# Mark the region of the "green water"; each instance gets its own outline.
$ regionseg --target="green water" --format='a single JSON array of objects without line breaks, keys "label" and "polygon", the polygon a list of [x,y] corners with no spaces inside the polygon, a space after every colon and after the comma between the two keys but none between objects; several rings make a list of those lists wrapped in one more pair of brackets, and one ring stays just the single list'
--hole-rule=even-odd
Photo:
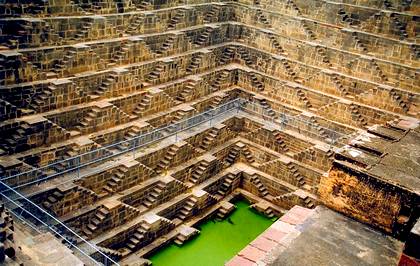
[{"label": "green water", "polygon": [[249,204],[245,201],[241,200],[234,203],[238,208],[227,218],[222,221],[210,220],[203,223],[196,227],[202,232],[195,238],[188,241],[181,247],[173,244],[164,247],[158,251],[149,258],[152,262],[153,266],[219,266],[223,265],[272,224],[273,220],[259,214],[250,209]]}]

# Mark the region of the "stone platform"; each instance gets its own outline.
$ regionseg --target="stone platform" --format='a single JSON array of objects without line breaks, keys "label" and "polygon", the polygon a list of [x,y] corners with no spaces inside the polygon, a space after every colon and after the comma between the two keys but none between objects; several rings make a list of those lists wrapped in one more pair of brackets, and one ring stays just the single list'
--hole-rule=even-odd
[{"label": "stone platform", "polygon": [[378,232],[366,225],[353,220],[323,206],[319,206],[312,210],[297,206],[288,212],[225,265],[229,266],[262,265],[282,265],[286,266],[305,265],[309,266],[330,265],[350,266],[357,265],[397,265],[404,245],[399,241],[391,237]]}]

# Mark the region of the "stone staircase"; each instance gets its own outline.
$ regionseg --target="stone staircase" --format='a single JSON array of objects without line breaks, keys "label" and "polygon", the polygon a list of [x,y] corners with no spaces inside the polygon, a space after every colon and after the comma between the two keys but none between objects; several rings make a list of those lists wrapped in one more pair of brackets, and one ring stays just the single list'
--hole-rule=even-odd
[{"label": "stone staircase", "polygon": [[247,162],[251,164],[255,162],[255,159],[251,151],[248,146],[245,145],[241,150],[241,151],[245,158]]},{"label": "stone staircase", "polygon": [[62,74],[66,69],[66,68],[70,67],[73,60],[75,60],[77,53],[77,49],[73,47],[70,47],[70,48],[61,60],[56,64],[52,70],[54,72],[58,74]]},{"label": "stone staircase", "polygon": [[123,179],[125,178],[125,171],[128,169],[123,169],[123,167],[119,167],[113,171],[111,178],[107,181],[106,185],[102,188],[104,192],[108,194],[112,194],[118,191]]},{"label": "stone staircase", "polygon": [[174,16],[170,19],[168,23],[167,30],[175,30],[177,26],[178,23],[185,18],[185,10],[181,9],[179,10],[178,10]]},{"label": "stone staircase", "polygon": [[289,63],[289,61],[285,58],[281,58],[280,61],[282,64],[286,72],[286,74],[296,82],[297,82],[301,79],[297,76],[297,74],[292,68]]},{"label": "stone staircase", "polygon": [[80,132],[84,131],[84,127],[85,128],[89,127],[94,124],[96,119],[100,116],[101,110],[100,108],[94,107],[89,110],[86,115],[82,117],[82,118],[76,127]]},{"label": "stone staircase", "polygon": [[[21,116],[22,112],[14,105],[2,99],[0,99],[0,119],[1,121],[5,121],[7,119],[13,118],[17,118]],[[38,106],[30,104],[30,108],[35,110],[39,110],[40,109]]]},{"label": "stone staircase", "polygon": [[224,70],[222,71],[221,71],[211,86],[212,86],[214,91],[216,91],[220,89],[225,82],[229,77],[231,72]]},{"label": "stone staircase", "polygon": [[309,196],[306,196],[302,198],[303,201],[305,206],[304,207],[311,209],[313,209],[315,206],[315,204]]},{"label": "stone staircase", "polygon": [[329,58],[328,55],[327,48],[322,46],[316,46],[316,48],[315,48],[317,52],[321,57],[322,58],[322,62],[328,67],[332,67],[332,63],[331,63]]},{"label": "stone staircase", "polygon": [[265,115],[270,116],[268,117],[276,118],[276,112],[272,109],[270,105],[265,98],[257,98],[257,101],[262,109],[264,110]]},{"label": "stone staircase", "polygon": [[204,55],[203,53],[196,53],[198,54],[194,54],[192,58],[190,63],[186,69],[186,74],[191,74],[195,72],[195,71],[200,65],[203,59]]},{"label": "stone staircase", "polygon": [[275,134],[274,132],[274,136],[276,144],[280,146],[283,152],[288,152],[289,150],[289,149],[286,144],[283,138],[283,136],[280,132],[276,132]]},{"label": "stone staircase", "polygon": [[313,41],[317,39],[316,36],[310,27],[309,27],[307,22],[305,21],[307,20],[302,19],[301,21],[301,25],[304,31],[304,32],[308,38],[309,40]]},{"label": "stone staircase", "polygon": [[128,249],[132,251],[137,250],[145,239],[146,235],[145,235],[150,229],[150,225],[149,225],[145,222],[143,222],[136,230],[131,236],[128,240],[126,245]]},{"label": "stone staircase", "polygon": [[297,15],[301,16],[302,14],[300,10],[296,4],[293,0],[288,0],[286,4],[287,4],[287,7],[293,10],[296,14]]},{"label": "stone staircase", "polygon": [[96,247],[102,252],[102,253],[111,258],[115,261],[116,259],[117,261],[120,260],[123,256],[124,255],[123,253],[116,250],[99,246]]},{"label": "stone staircase", "polygon": [[151,0],[146,0],[148,1],[140,1],[140,3],[137,3],[137,1],[133,2],[135,5],[137,9],[137,11],[143,11],[151,9],[153,6],[151,2],[149,1]]},{"label": "stone staircase", "polygon": [[374,58],[371,58],[371,63],[373,67],[373,68],[378,76],[379,76],[381,80],[386,82],[387,80],[388,82],[388,79],[384,72],[382,70],[379,66]]},{"label": "stone staircase", "polygon": [[212,5],[210,11],[206,12],[203,20],[205,24],[206,23],[212,23],[217,21],[219,12],[220,12],[221,7],[220,7],[216,5]]},{"label": "stone staircase", "polygon": [[349,107],[352,117],[356,122],[357,120],[358,125],[364,127],[368,125],[368,123],[364,117],[360,114],[360,107],[357,105],[353,103],[352,102],[349,106]]},{"label": "stone staircase", "polygon": [[184,88],[176,98],[178,100],[184,102],[188,101],[192,95],[194,91],[197,84],[196,81],[190,80],[188,81],[187,81],[184,87]]},{"label": "stone staircase", "polygon": [[125,134],[122,141],[127,141],[122,143],[121,143],[116,147],[121,151],[128,149],[131,146],[133,142],[131,141],[130,140],[140,135],[141,131],[141,129],[140,128],[136,126],[132,126]]},{"label": "stone staircase", "polygon": [[217,192],[217,196],[221,197],[221,198],[225,197],[232,188],[233,183],[236,178],[236,177],[234,174],[230,173],[223,177],[223,180]]},{"label": "stone staircase", "polygon": [[107,218],[108,217],[110,216],[110,212],[106,207],[102,206],[96,211],[94,215],[90,220],[89,222],[82,230],[85,236],[89,238],[93,236],[94,232],[98,230],[97,229],[101,227],[101,226]]},{"label": "stone staircase", "polygon": [[162,159],[160,160],[155,169],[156,173],[160,174],[167,169],[171,164],[179,149],[179,147],[175,145],[173,145],[169,147],[169,148]]},{"label": "stone staircase", "polygon": [[221,206],[218,209],[216,214],[216,218],[222,220],[228,215],[236,209],[236,206],[229,202],[222,202]]},{"label": "stone staircase", "polygon": [[298,169],[294,164],[295,163],[289,162],[287,165],[288,170],[292,173],[293,176],[296,181],[297,187],[301,187],[305,185],[306,183],[303,176],[300,173]]},{"label": "stone staircase", "polygon": [[211,33],[215,30],[211,27],[207,27],[197,39],[195,42],[195,45],[200,46],[201,46],[208,43],[210,39],[210,37]]},{"label": "stone staircase", "polygon": [[339,79],[339,75],[334,74],[332,75],[331,76],[331,80],[342,96],[348,97],[351,96],[351,95],[347,89],[343,84],[340,78]]},{"label": "stone staircase", "polygon": [[141,222],[139,227],[134,231],[125,244],[128,249],[133,252],[148,244],[160,236],[166,234],[175,227],[175,224],[166,218],[151,214],[152,218],[147,218]]},{"label": "stone staircase", "polygon": [[392,25],[396,28],[397,32],[402,40],[408,38],[409,36],[406,29],[407,25],[399,20],[397,15],[393,13],[391,13],[390,17],[392,24],[390,25]]},{"label": "stone staircase", "polygon": [[[180,232],[176,237],[174,241],[174,243],[180,246],[184,244],[187,240],[200,233],[200,231],[192,227],[182,226],[181,227]],[[186,228],[188,229],[183,229]]]},{"label": "stone staircase", "polygon": [[264,91],[264,83],[260,81],[256,74],[254,72],[250,72],[248,73],[251,79],[252,83],[252,85],[256,88],[258,92],[260,92]]},{"label": "stone staircase", "polygon": [[48,111],[51,99],[53,97],[54,93],[57,89],[57,87],[50,85],[39,94],[34,97],[31,101],[29,105],[30,108],[37,111],[38,112]]},{"label": "stone staircase", "polygon": [[185,119],[186,119],[187,114],[188,116],[188,111],[186,111],[182,109],[181,110],[177,110],[171,120],[171,124],[175,124]]},{"label": "stone staircase", "polygon": [[154,206],[162,193],[163,193],[166,188],[166,184],[162,182],[159,181],[151,190],[151,192],[149,192],[143,201],[142,205],[146,208],[148,209]]},{"label": "stone staircase", "polygon": [[219,129],[215,128],[211,128],[210,131],[207,132],[200,145],[199,148],[203,150],[204,151],[208,151],[208,150],[213,143],[216,138],[217,138],[219,133]]},{"label": "stone staircase", "polygon": [[[156,54],[160,56],[166,53],[169,49],[173,47],[176,39],[177,39],[176,35],[170,35],[163,43],[158,51],[156,51]],[[156,69],[154,70],[158,70],[160,69]],[[163,70],[162,68],[161,70]]]},{"label": "stone staircase", "polygon": [[321,139],[325,140],[330,138],[328,133],[327,132],[318,122],[315,116],[312,116],[310,119],[311,126],[316,129],[320,138]]},{"label": "stone staircase", "polygon": [[226,166],[230,166],[234,164],[238,159],[241,151],[239,147],[235,145],[233,148],[232,147],[226,157],[224,162]]},{"label": "stone staircase", "polygon": [[239,53],[240,57],[245,63],[247,66],[254,67],[254,62],[251,58],[250,54],[247,52],[245,48],[241,46],[241,47],[238,48],[237,51]]},{"label": "stone staircase", "polygon": [[[177,124],[183,120],[188,118],[190,113],[192,113],[188,110],[181,109],[174,112],[176,113],[173,116],[171,113],[172,117],[170,123],[167,127],[167,132],[170,133],[175,132],[179,127]],[[194,111],[193,107],[191,110],[192,111]],[[183,123],[179,124],[182,125]]]},{"label": "stone staircase", "polygon": [[53,191],[55,192],[50,193],[46,200],[42,202],[42,205],[44,208],[51,209],[53,205],[59,201],[64,198],[64,194],[58,188]]},{"label": "stone staircase", "polygon": [[351,14],[349,14],[342,8],[338,10],[337,14],[340,18],[342,22],[350,26],[354,26],[358,24],[356,20],[352,18]]},{"label": "stone staircase", "polygon": [[265,197],[269,195],[269,193],[267,189],[261,181],[259,177],[255,174],[251,177],[251,181],[254,186],[258,189],[259,195],[259,196],[264,197]]},{"label": "stone staircase", "polygon": [[357,32],[353,32],[351,35],[353,38],[355,42],[355,48],[361,52],[363,53],[367,53],[368,51],[367,47],[365,45],[360,39]]},{"label": "stone staircase", "polygon": [[142,24],[143,26],[144,20],[145,18],[143,14],[136,14],[134,20],[129,24],[127,28],[126,33],[130,35],[134,35],[138,34],[139,28]]},{"label": "stone staircase", "polygon": [[231,47],[226,47],[223,51],[222,55],[220,59],[220,61],[222,64],[226,64],[230,62],[232,59],[235,53],[235,49]]},{"label": "stone staircase", "polygon": [[395,89],[391,89],[389,92],[389,94],[393,101],[395,101],[400,108],[405,112],[408,112],[410,107],[408,102],[404,101],[402,97]]},{"label": "stone staircase", "polygon": [[218,95],[217,95],[214,97],[213,98],[210,105],[209,104],[210,109],[214,109],[218,107],[224,102],[227,97],[227,95],[223,93]]},{"label": "stone staircase", "polygon": [[199,164],[194,170],[191,175],[188,181],[194,184],[198,184],[202,182],[203,176],[207,170],[210,164],[207,161],[203,160],[199,163]]},{"label": "stone staircase", "polygon": [[257,9],[256,12],[256,21],[263,23],[266,27],[271,27],[271,23],[268,19],[264,14],[262,10],[261,9]]},{"label": "stone staircase", "polygon": [[93,27],[93,24],[95,24],[91,21],[85,21],[79,29],[78,27],[78,30],[74,36],[73,35],[73,40],[76,41],[83,41],[89,39],[88,36],[90,31]]},{"label": "stone staircase", "polygon": [[92,95],[89,97],[93,100],[95,100],[106,95],[107,93],[112,91],[112,88],[114,85],[118,76],[116,73],[110,73],[101,84],[94,92],[94,95]]},{"label": "stone staircase", "polygon": [[300,102],[303,102],[305,107],[309,109],[313,107],[306,95],[306,94],[302,89],[298,89],[297,88],[296,93]]},{"label": "stone staircase", "polygon": [[153,82],[159,79],[161,76],[165,68],[163,64],[162,63],[158,63],[160,64],[157,64],[153,71],[152,70],[146,78],[146,81],[149,82]]},{"label": "stone staircase", "polygon": [[129,58],[129,54],[132,49],[133,45],[134,45],[132,41],[128,40],[124,41],[123,41],[121,45],[119,50],[115,52],[115,54],[111,59],[109,65],[108,63],[108,67],[112,67],[114,66],[123,64],[125,60],[126,60]]},{"label": "stone staircase", "polygon": [[193,210],[196,206],[198,201],[195,197],[191,196],[185,202],[182,207],[177,214],[177,218],[183,221],[185,220],[192,215]]},{"label": "stone staircase", "polygon": [[285,51],[283,47],[280,44],[277,39],[272,33],[268,34],[268,38],[269,38],[272,44],[272,45],[275,49],[276,53],[281,55],[286,56],[288,55]]},{"label": "stone staircase", "polygon": [[136,107],[133,112],[133,114],[139,117],[142,117],[145,111],[147,111],[148,108],[150,108],[153,97],[153,95],[147,92]]}]

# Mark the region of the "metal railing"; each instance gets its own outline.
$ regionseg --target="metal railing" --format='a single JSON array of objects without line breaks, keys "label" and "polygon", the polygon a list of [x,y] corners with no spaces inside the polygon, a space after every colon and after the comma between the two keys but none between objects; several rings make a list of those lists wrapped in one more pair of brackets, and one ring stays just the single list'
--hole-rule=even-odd
[{"label": "metal railing", "polygon": [[[289,129],[310,137],[315,137],[331,145],[331,146],[335,145],[340,138],[347,135],[347,134],[333,130],[329,128],[324,127],[320,125],[304,119],[296,115],[290,115],[273,110],[271,110],[275,115],[270,115],[268,110],[266,109],[260,104],[256,102],[252,102],[243,100],[241,103],[241,110],[247,113],[254,115],[260,116],[264,119],[278,125],[280,130],[285,129]],[[324,133],[320,134],[321,129]]]},{"label": "metal railing", "polygon": [[[51,214],[26,197],[21,191],[22,188],[61,176],[66,175],[70,181],[81,178],[87,175],[92,175],[92,171],[81,173],[82,168],[103,162],[117,156],[132,153],[134,159],[138,149],[173,136],[176,143],[179,139],[178,134],[201,124],[209,122],[210,127],[216,118],[232,112],[232,116],[226,117],[226,119],[230,118],[241,111],[252,115],[256,115],[277,124],[282,128],[290,128],[308,133],[314,134],[312,129],[319,129],[319,125],[315,125],[298,117],[276,112],[274,116],[268,114],[266,109],[258,103],[237,98],[215,108],[175,123],[139,135],[130,139],[111,144],[73,157],[51,163],[45,166],[7,177],[0,178],[0,192],[6,205],[15,215],[29,224],[33,223],[32,228],[45,232],[50,232],[60,239],[82,257],[85,258],[84,263],[91,264],[118,265],[114,260],[105,254],[96,246],[86,240]],[[332,144],[342,134],[327,128],[322,129],[329,134]],[[101,167],[100,171],[107,170]],[[91,255],[95,253],[95,259]]]},{"label": "metal railing", "polygon": [[[145,133],[130,139],[107,145],[96,149],[70,158],[59,160],[44,166],[40,167],[21,173],[1,178],[0,181],[7,184],[11,187],[16,189],[31,185],[66,174],[73,174],[76,178],[80,177],[80,169],[127,153],[132,152],[134,157],[137,149],[149,145],[166,138],[173,136],[177,137],[179,133],[207,122],[210,122],[215,118],[229,111],[239,109],[241,99],[235,99],[219,106],[215,108],[175,123]],[[0,192],[5,191],[0,186]]]}]

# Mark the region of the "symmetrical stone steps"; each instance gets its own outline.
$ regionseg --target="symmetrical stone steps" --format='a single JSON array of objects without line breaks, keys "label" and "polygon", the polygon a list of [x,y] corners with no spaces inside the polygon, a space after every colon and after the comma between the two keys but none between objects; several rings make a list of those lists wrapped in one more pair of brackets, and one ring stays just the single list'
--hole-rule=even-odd
[{"label": "symmetrical stone steps", "polygon": [[239,147],[235,146],[231,149],[230,149],[224,161],[226,166],[228,166],[228,167],[232,165],[239,159],[240,153],[241,152]]},{"label": "symmetrical stone steps", "polygon": [[185,86],[184,88],[176,98],[178,100],[184,102],[186,102],[190,100],[193,93],[196,87],[197,83],[196,81],[192,80],[185,82]]},{"label": "symmetrical stone steps", "polygon": [[190,74],[194,73],[197,68],[199,68],[200,65],[203,59],[204,55],[205,54],[199,53],[194,56],[193,56],[189,65],[186,69],[186,73],[189,74]]},{"label": "symmetrical stone steps", "polygon": [[191,175],[189,179],[189,182],[196,184],[200,183],[203,181],[203,177],[205,177],[205,174],[210,164],[206,161],[204,160],[199,163],[199,164],[194,170]]},{"label": "symmetrical stone steps", "polygon": [[140,102],[135,109],[133,113],[139,117],[143,116],[144,112],[150,107],[153,97],[153,95],[146,93],[143,97]]},{"label": "symmetrical stone steps", "polygon": [[204,31],[199,36],[196,40],[195,43],[196,46],[202,46],[208,43],[210,39],[210,37],[214,30],[212,27],[206,27]]},{"label": "symmetrical stone steps", "polygon": [[235,49],[231,47],[226,47],[223,52],[222,56],[221,56],[220,60],[222,64],[226,64],[230,62],[232,59],[234,55],[235,51]]},{"label": "symmetrical stone steps", "polygon": [[157,52],[156,52],[158,56],[166,53],[174,44],[176,40],[176,36],[169,36],[165,41]]},{"label": "symmetrical stone steps", "polygon": [[234,174],[230,173],[229,172],[223,179],[220,186],[219,185],[219,189],[217,192],[216,196],[222,197],[223,198],[232,188],[234,181],[237,177]]},{"label": "symmetrical stone steps", "polygon": [[258,190],[259,194],[261,197],[265,197],[269,195],[269,193],[267,189],[258,177],[258,175],[255,175],[251,177],[251,181],[255,186]]},{"label": "symmetrical stone steps", "polygon": [[185,202],[185,203],[177,215],[177,219],[178,218],[183,221],[187,219],[191,216],[194,208],[196,208],[197,203],[197,199],[193,196],[190,196]]},{"label": "symmetrical stone steps", "polygon": [[246,146],[242,147],[241,152],[245,158],[245,159],[247,162],[247,163],[251,164],[255,162],[255,159],[252,152],[249,148],[249,147],[245,145]]},{"label": "symmetrical stone steps", "polygon": [[168,23],[167,30],[173,30],[177,28],[177,24],[186,16],[185,11],[183,9],[179,9],[181,10],[177,11],[173,17],[171,17]]},{"label": "symmetrical stone steps", "polygon": [[212,5],[209,12],[206,12],[205,16],[203,20],[206,23],[210,23],[214,22],[215,18],[217,18],[220,11],[222,7],[216,5]]},{"label": "symmetrical stone steps", "polygon": [[138,248],[139,245],[144,241],[145,235],[145,234],[148,230],[149,232],[150,226],[145,223],[142,223],[132,235],[128,240],[127,245],[128,248],[133,251]]},{"label": "symmetrical stone steps", "polygon": [[142,204],[144,206],[147,208],[148,208],[152,207],[166,188],[166,184],[159,182],[158,183],[158,184],[152,188],[150,193],[148,193]]},{"label": "symmetrical stone steps", "polygon": [[177,153],[179,147],[174,145],[170,147],[164,156],[163,159],[160,160],[156,167],[155,171],[159,174],[168,169]]},{"label": "symmetrical stone steps", "polygon": [[220,130],[216,128],[212,128],[205,136],[202,141],[200,146],[200,150],[201,149],[205,151],[208,150],[211,145],[213,144],[214,140],[218,137],[219,131]]},{"label": "symmetrical stone steps", "polygon": [[230,72],[228,71],[221,71],[218,75],[216,79],[215,78],[213,85],[212,83],[212,87],[216,90],[219,90],[225,83],[229,78],[230,76]]},{"label": "symmetrical stone steps", "polygon": [[111,178],[107,181],[105,186],[103,187],[102,188],[103,191],[108,194],[111,194],[120,190],[120,188],[122,181],[125,177],[125,173],[121,168],[117,168],[117,169],[113,171]]},{"label": "symmetrical stone steps", "polygon": [[91,238],[102,224],[104,223],[106,219],[110,217],[110,210],[105,207],[100,207],[95,213],[93,217],[90,221],[82,231],[85,235],[86,237]]}]

